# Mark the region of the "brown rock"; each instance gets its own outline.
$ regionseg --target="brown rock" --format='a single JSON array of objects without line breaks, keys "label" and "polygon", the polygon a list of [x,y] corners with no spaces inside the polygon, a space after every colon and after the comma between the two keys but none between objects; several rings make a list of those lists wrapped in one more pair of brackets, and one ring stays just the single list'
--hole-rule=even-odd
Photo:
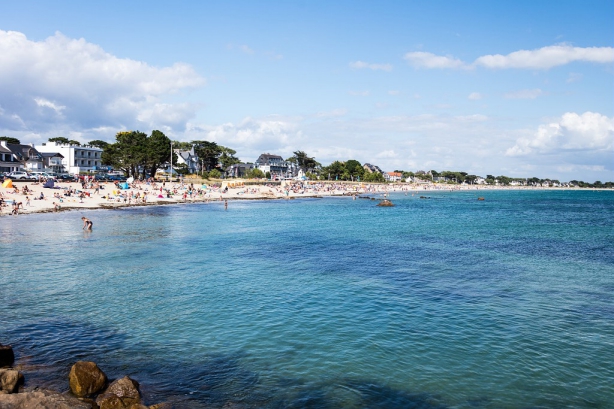
[{"label": "brown rock", "polygon": [[0,408],[5,409],[38,409],[42,408],[49,409],[92,409],[92,405],[83,402],[76,398],[58,393],[53,391],[41,389],[14,394],[0,394]]},{"label": "brown rock", "polygon": [[149,409],[173,409],[173,405],[169,403],[165,402],[161,402],[163,403],[160,403],[149,406]]},{"label": "brown rock", "polygon": [[23,385],[24,381],[24,377],[19,371],[12,369],[0,369],[0,393],[4,393],[9,394],[17,392],[20,385]]},{"label": "brown rock", "polygon": [[5,367],[10,367],[13,365],[14,361],[14,354],[13,350],[11,346],[5,345],[0,344],[0,368]]},{"label": "brown rock", "polygon": [[126,376],[111,383],[104,393],[97,398],[96,402],[101,409],[113,409],[128,408],[134,405],[139,405],[141,402],[141,396],[138,389],[139,383],[127,376]]},{"label": "brown rock", "polygon": [[394,207],[394,204],[389,200],[387,199],[385,199],[381,201],[377,206],[384,207]]},{"label": "brown rock", "polygon": [[69,386],[72,393],[79,397],[85,397],[93,395],[101,391],[106,384],[107,378],[103,371],[102,372],[94,362],[83,361],[79,361],[72,366],[69,376]]}]

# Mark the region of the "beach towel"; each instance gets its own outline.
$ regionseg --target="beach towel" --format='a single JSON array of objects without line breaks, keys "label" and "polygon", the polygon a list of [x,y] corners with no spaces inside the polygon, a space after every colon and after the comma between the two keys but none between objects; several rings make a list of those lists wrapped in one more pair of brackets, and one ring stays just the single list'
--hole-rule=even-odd
[{"label": "beach towel", "polygon": [[119,186],[122,189],[128,189],[130,188],[128,183],[120,183]]},{"label": "beach towel", "polygon": [[45,188],[54,188],[54,180],[52,179],[48,179],[43,186]]}]

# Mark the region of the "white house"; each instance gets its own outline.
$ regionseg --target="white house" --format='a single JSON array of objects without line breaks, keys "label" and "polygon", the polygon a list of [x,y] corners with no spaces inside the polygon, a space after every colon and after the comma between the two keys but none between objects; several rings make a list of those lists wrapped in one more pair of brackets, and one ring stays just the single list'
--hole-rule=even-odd
[{"label": "white house", "polygon": [[177,164],[186,164],[188,169],[188,173],[192,174],[196,173],[200,170],[199,163],[199,159],[194,150],[193,145],[190,150],[174,149],[174,152],[177,156]]},{"label": "white house", "polygon": [[35,149],[33,144],[28,145],[26,144],[14,144],[6,143],[6,141],[2,141],[2,146],[7,149],[12,153],[13,159],[19,163],[18,166],[15,170],[19,170],[21,169],[30,171],[43,169],[43,158],[39,151]]},{"label": "white house", "polygon": [[63,157],[62,164],[67,172],[73,174],[78,174],[81,172],[87,172],[95,170],[100,170],[102,166],[101,157],[103,149],[86,145],[84,146],[65,144],[54,142],[47,142],[35,147],[40,153],[60,153]]}]

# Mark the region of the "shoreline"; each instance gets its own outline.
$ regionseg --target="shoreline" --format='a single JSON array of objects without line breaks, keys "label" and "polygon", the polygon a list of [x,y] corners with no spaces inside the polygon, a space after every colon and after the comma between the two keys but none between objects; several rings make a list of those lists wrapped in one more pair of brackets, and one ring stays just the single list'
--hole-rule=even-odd
[{"label": "shoreline", "polygon": [[[109,210],[130,207],[157,206],[198,203],[210,203],[241,200],[291,200],[299,198],[315,198],[372,195],[387,195],[391,193],[410,192],[414,193],[425,192],[481,192],[507,190],[530,191],[568,191],[607,191],[612,189],[555,187],[453,185],[449,187],[445,185],[387,184],[375,184],[322,181],[293,182],[276,185],[266,183],[257,185],[238,182],[217,182],[213,184],[176,183],[138,182],[132,183],[128,189],[119,189],[115,184],[108,182],[101,182],[98,192],[94,184],[83,185],[77,182],[59,183],[53,188],[45,188],[42,183],[24,182],[19,181],[14,183],[12,188],[0,186],[0,197],[4,202],[0,212],[0,217],[12,215],[15,202],[19,203],[18,215],[59,212],[79,210]],[[42,193],[44,199],[38,200]],[[27,193],[22,192],[27,186]]]}]

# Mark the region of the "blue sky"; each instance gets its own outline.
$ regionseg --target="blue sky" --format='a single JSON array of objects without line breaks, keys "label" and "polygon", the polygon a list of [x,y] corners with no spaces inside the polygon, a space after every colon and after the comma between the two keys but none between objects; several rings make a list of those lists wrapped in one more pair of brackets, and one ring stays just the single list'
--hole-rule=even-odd
[{"label": "blue sky", "polygon": [[54,136],[65,136],[85,142],[96,138],[112,142],[117,131],[132,129],[148,132],[157,128],[176,140],[208,139],[236,149],[241,160],[252,161],[263,151],[290,157],[293,150],[303,150],[324,164],[350,159],[377,164],[385,170],[462,170],[482,175],[614,181],[614,6],[612,1],[512,1],[506,2],[476,1],[216,2],[109,1],[101,2],[22,1],[0,4],[0,135],[16,136],[24,142],[40,143]]}]

